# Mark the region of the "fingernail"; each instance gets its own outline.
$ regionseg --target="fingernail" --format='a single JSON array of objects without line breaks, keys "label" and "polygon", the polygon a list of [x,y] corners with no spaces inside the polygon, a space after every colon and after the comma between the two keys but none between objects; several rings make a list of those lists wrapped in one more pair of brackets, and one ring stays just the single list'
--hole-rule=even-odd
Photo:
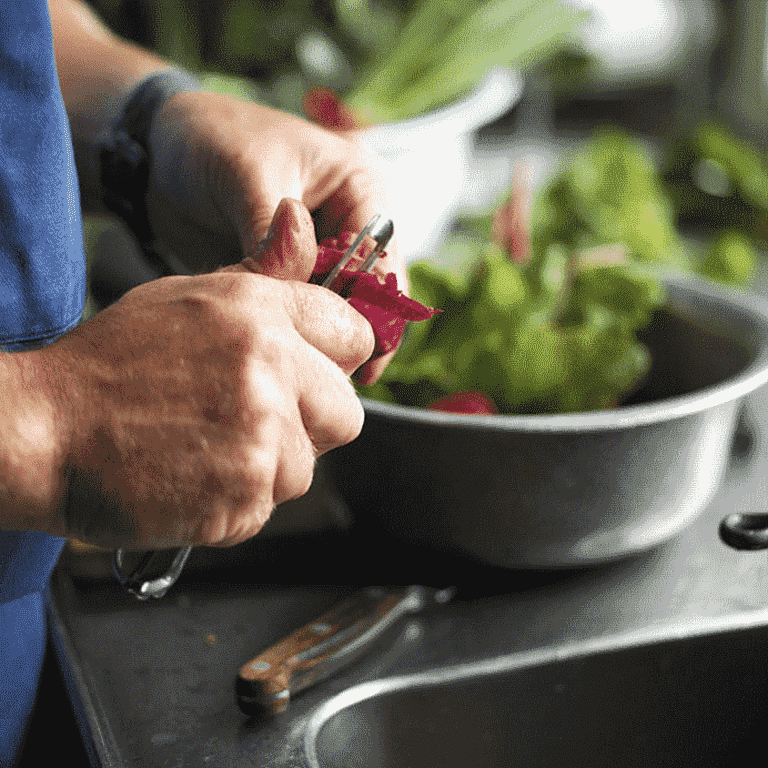
[{"label": "fingernail", "polygon": [[274,237],[276,232],[279,228],[279,221],[285,214],[287,203],[287,201],[284,197],[278,204],[273,215],[272,219],[265,238],[260,241],[256,249],[256,253],[259,253]]}]

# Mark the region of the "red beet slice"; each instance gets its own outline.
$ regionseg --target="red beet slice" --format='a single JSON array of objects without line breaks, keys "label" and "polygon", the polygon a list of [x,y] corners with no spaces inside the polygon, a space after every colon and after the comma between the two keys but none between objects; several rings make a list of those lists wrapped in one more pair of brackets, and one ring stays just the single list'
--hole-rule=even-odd
[{"label": "red beet slice", "polygon": [[489,415],[494,415],[498,413],[494,402],[488,397],[482,393],[475,391],[462,391],[445,397],[431,403],[428,407],[431,410],[446,412],[457,413]]},{"label": "red beet slice", "polygon": [[[364,245],[357,254],[338,275],[333,286],[333,290],[348,299],[349,303],[369,320],[373,328],[376,342],[372,360],[395,349],[399,343],[408,321],[428,320],[440,311],[423,305],[398,290],[396,275],[388,273],[383,281],[373,273],[357,271],[364,255]],[[338,262],[355,238],[354,234],[344,232],[341,237],[323,240],[320,244],[315,269],[309,282],[320,284]]]}]

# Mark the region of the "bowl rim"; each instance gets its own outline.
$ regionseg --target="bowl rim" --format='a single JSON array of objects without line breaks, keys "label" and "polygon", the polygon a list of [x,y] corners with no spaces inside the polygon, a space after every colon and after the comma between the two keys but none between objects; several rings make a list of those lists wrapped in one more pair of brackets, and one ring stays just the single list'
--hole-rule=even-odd
[{"label": "bowl rim", "polygon": [[501,116],[519,101],[523,94],[524,80],[521,72],[510,67],[499,66],[491,69],[474,89],[464,96],[445,106],[410,119],[374,125],[362,131],[363,140],[377,146],[379,141],[389,144],[396,144],[399,137],[404,146],[408,146],[415,134],[426,134],[425,138],[433,139],[435,130],[453,135],[469,133]]},{"label": "bowl rim", "polygon": [[600,431],[632,428],[682,418],[739,400],[768,382],[768,300],[751,291],[724,286],[701,276],[680,272],[662,271],[660,275],[669,288],[685,293],[694,298],[703,298],[717,304],[729,304],[755,325],[762,326],[762,334],[753,359],[741,372],[723,382],[689,393],[641,404],[601,410],[559,414],[512,414],[496,415],[460,414],[432,411],[424,408],[391,404],[360,396],[366,416],[378,416],[395,422],[428,427],[448,427],[488,432],[535,432],[542,433]]}]

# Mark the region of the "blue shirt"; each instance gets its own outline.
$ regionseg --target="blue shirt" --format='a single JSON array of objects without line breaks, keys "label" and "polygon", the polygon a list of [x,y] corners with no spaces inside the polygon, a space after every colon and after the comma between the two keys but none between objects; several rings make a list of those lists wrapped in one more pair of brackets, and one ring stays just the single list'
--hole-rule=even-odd
[{"label": "blue shirt", "polygon": [[[46,344],[76,325],[81,318],[85,296],[85,266],[80,205],[71,138],[55,66],[50,18],[46,0],[1,0],[0,5],[0,347],[13,352]],[[64,541],[41,533],[0,531],[0,767],[14,765],[34,702],[45,649],[45,615],[43,594]]]}]

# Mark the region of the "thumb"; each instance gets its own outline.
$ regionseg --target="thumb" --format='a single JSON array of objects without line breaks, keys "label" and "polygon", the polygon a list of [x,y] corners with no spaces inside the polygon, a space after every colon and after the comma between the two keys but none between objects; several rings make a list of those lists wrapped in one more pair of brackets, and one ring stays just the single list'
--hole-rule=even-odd
[{"label": "thumb", "polygon": [[317,256],[317,244],[313,221],[309,212],[305,205],[296,199],[283,198],[277,206],[266,238],[258,243],[252,251],[231,271],[240,271],[245,270],[280,279],[308,282],[314,269]]}]

